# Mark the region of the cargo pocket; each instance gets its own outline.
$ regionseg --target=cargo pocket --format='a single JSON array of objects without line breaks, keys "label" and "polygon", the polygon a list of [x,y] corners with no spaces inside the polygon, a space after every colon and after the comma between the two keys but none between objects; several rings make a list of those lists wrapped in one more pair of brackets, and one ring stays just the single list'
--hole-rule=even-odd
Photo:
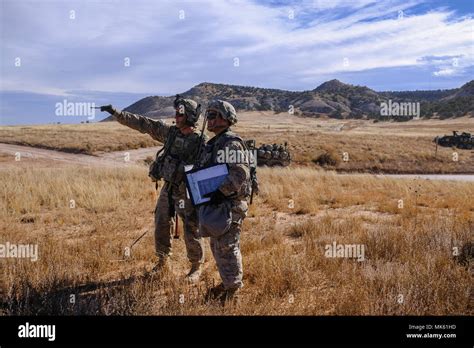
[{"label": "cargo pocket", "polygon": [[232,216],[231,201],[226,201],[219,204],[205,204],[200,206],[198,215],[199,219],[199,232],[202,237],[212,237],[216,238],[221,236],[227,232],[230,228],[232,224]]}]

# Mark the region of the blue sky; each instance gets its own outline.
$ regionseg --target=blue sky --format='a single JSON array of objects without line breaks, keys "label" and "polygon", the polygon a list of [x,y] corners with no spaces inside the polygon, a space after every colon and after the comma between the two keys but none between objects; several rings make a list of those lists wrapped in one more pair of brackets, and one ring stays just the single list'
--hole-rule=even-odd
[{"label": "blue sky", "polygon": [[334,77],[346,83],[365,85],[376,90],[455,89],[474,77],[474,1],[466,0],[385,0],[322,0],[300,1],[205,0],[188,1],[116,0],[46,1],[0,0],[1,51],[0,74],[0,124],[76,123],[87,120],[85,116],[55,116],[55,104],[64,102],[112,103],[121,109],[148,95],[172,95],[184,91],[201,82],[212,82],[294,90],[309,90]]}]

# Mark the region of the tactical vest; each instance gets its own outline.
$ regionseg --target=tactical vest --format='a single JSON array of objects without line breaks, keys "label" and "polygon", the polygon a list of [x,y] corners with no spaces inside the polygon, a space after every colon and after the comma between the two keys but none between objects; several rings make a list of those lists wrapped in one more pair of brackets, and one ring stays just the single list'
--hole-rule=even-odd
[{"label": "tactical vest", "polygon": [[[215,142],[207,143],[201,156],[200,162],[200,166],[203,167],[209,166],[218,163],[216,159],[218,150],[224,150],[229,142],[237,140],[242,144],[244,150],[248,150],[244,140],[241,137],[229,130],[224,132],[219,135]],[[235,198],[240,199],[244,199],[250,196],[252,189],[252,175],[249,180],[241,187],[240,192],[237,192]],[[250,172],[252,168],[247,164]],[[255,180],[256,182],[256,175]]]},{"label": "tactical vest", "polygon": [[200,134],[195,132],[188,135],[183,135],[177,127],[171,127],[168,136],[164,145],[157,154],[155,160],[150,166],[149,176],[151,177],[153,181],[158,181],[162,179],[173,184],[178,185],[184,181],[184,166],[194,164],[201,141]]}]

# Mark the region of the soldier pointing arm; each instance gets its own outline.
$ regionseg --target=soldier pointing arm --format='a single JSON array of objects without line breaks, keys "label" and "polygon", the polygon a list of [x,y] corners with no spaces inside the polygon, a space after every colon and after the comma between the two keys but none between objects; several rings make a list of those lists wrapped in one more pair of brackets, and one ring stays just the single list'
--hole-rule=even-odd
[{"label": "soldier pointing arm", "polygon": [[161,120],[157,120],[153,119],[143,116],[124,111],[119,112],[119,111],[112,107],[112,105],[108,105],[106,106],[102,106],[99,110],[108,112],[115,117],[118,122],[131,128],[150,135],[154,139],[160,142],[164,143],[166,140],[169,133],[171,127],[167,125]]},{"label": "soldier pointing arm", "polygon": [[184,167],[195,163],[198,150],[205,139],[201,138],[195,127],[201,113],[200,105],[191,99],[185,99],[177,96],[174,102],[176,112],[175,116],[176,126],[170,126],[161,121],[123,111],[118,111],[110,105],[101,107],[101,111],[107,111],[116,118],[118,122],[131,128],[147,134],[164,144],[163,148],[158,152],[155,160],[150,167],[150,177],[155,181],[164,180],[155,210],[155,249],[159,260],[154,270],[159,271],[165,267],[171,253],[171,232],[174,221],[175,212],[180,216],[184,224],[184,236],[188,258],[191,264],[191,268],[187,276],[188,280],[196,282],[199,278],[204,260],[203,244],[198,229],[197,212],[186,194]]}]

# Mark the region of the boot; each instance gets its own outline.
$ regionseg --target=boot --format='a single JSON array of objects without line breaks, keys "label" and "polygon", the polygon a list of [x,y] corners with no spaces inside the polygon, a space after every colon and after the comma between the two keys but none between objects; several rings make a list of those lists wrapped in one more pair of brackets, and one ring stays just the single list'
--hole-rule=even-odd
[{"label": "boot", "polygon": [[240,288],[232,288],[224,291],[221,295],[219,299],[223,307],[227,304],[237,305],[240,301]]},{"label": "boot", "polygon": [[202,264],[198,262],[194,262],[191,264],[191,268],[189,272],[186,277],[186,281],[187,280],[191,283],[197,283],[199,280],[202,270]]},{"label": "boot", "polygon": [[240,288],[234,288],[226,289],[222,283],[210,289],[209,289],[206,295],[206,300],[208,301],[215,300],[219,300],[222,306],[224,306],[227,304],[238,304],[240,300]]},{"label": "boot", "polygon": [[222,282],[220,284],[214,287],[210,288],[207,292],[205,297],[207,301],[215,300],[219,298],[225,291],[225,288]]},{"label": "boot", "polygon": [[152,274],[156,274],[161,272],[168,268],[168,266],[169,260],[168,262],[169,257],[160,255],[159,257],[158,255],[158,260],[156,264],[151,271]]}]

